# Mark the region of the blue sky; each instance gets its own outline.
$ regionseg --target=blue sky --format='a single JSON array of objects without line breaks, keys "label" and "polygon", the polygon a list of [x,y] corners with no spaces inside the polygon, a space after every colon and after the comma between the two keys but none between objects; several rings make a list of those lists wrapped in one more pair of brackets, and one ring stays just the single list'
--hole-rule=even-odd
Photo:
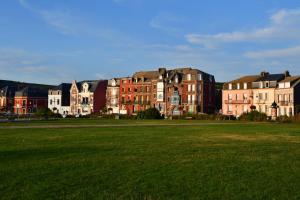
[{"label": "blue sky", "polygon": [[258,0],[245,1],[235,0],[102,0],[2,0],[0,8],[0,79],[9,79],[34,82],[57,84],[61,82],[69,82],[74,79],[80,80],[87,79],[104,79],[132,75],[135,71],[156,69],[163,66],[168,68],[175,67],[191,66],[215,75],[217,81],[228,81],[244,74],[256,74],[263,70],[278,73],[288,69],[293,74],[300,74],[300,0],[270,0],[266,1]]}]

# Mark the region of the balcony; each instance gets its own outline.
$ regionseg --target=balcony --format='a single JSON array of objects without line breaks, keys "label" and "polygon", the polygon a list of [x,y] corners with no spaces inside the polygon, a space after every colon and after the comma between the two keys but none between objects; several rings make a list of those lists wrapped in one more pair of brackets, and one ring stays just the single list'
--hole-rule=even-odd
[{"label": "balcony", "polygon": [[191,101],[182,101],[183,104],[196,105],[198,105],[198,101],[194,101],[190,100]]},{"label": "balcony", "polygon": [[225,100],[225,104],[250,104],[250,100],[244,99],[246,100]]},{"label": "balcony", "polygon": [[281,106],[288,106],[292,104],[293,104],[293,102],[285,101],[280,101],[279,104]]},{"label": "balcony", "polygon": [[139,105],[150,105],[150,101],[134,101],[134,104]]}]

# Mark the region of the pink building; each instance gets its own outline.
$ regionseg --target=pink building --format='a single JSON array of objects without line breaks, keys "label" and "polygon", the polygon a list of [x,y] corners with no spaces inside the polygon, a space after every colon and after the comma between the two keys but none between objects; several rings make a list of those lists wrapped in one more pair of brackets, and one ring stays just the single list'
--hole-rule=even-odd
[{"label": "pink building", "polygon": [[246,112],[250,112],[252,108],[250,108],[253,104],[253,97],[252,82],[256,81],[261,76],[245,76],[238,79],[229,82],[224,84],[222,94],[222,112],[224,115],[228,115],[239,116],[244,113]]}]

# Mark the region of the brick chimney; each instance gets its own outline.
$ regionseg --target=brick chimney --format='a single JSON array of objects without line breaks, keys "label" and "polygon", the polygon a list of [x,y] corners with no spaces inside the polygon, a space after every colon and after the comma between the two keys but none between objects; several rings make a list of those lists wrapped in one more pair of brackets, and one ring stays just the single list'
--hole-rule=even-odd
[{"label": "brick chimney", "polygon": [[261,73],[261,77],[265,77],[269,75],[269,72],[263,71]]},{"label": "brick chimney", "polygon": [[290,75],[289,71],[285,71],[284,73],[285,77],[290,77]]}]

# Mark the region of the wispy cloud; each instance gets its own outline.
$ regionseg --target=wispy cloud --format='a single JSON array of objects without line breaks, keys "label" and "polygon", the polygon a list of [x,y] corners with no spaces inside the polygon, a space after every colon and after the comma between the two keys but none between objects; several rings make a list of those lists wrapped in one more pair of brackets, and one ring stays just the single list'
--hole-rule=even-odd
[{"label": "wispy cloud", "polygon": [[267,42],[274,42],[274,40],[286,40],[297,39],[299,42],[300,36],[300,9],[286,10],[288,9],[283,9],[278,11],[269,17],[270,19],[270,25],[260,28],[253,29],[248,31],[239,31],[219,33],[211,35],[193,34],[195,33],[187,34],[185,37],[188,42],[194,44],[198,44],[203,45],[207,47],[213,47],[221,43],[243,42],[247,41],[258,42],[264,41]]},{"label": "wispy cloud", "polygon": [[152,28],[164,31],[164,32],[173,33],[177,33],[180,29],[180,25],[184,22],[184,18],[179,17],[167,12],[163,12],[161,13],[160,13],[150,20],[152,21],[149,22],[149,26]]},{"label": "wispy cloud", "polygon": [[85,37],[89,37],[101,39],[105,41],[108,41],[112,43],[128,43],[132,41],[127,35],[116,29],[101,26],[101,24],[95,24],[91,23],[87,20],[77,15],[66,9],[62,10],[49,10],[37,8],[32,5],[26,0],[19,0],[20,5],[38,16],[48,25],[58,32],[63,35]]},{"label": "wispy cloud", "polygon": [[47,56],[42,54],[34,53],[22,49],[10,48],[0,48],[0,79],[7,79],[23,81],[32,82],[49,83],[53,84],[54,83],[58,83],[72,79],[73,74],[71,68],[61,65],[51,64],[50,57],[52,56]]},{"label": "wispy cloud", "polygon": [[273,49],[260,51],[248,52],[244,54],[246,57],[251,58],[257,59],[258,58],[282,58],[295,57],[299,57],[300,53],[300,46],[294,46],[296,47],[292,47],[280,49]]}]

